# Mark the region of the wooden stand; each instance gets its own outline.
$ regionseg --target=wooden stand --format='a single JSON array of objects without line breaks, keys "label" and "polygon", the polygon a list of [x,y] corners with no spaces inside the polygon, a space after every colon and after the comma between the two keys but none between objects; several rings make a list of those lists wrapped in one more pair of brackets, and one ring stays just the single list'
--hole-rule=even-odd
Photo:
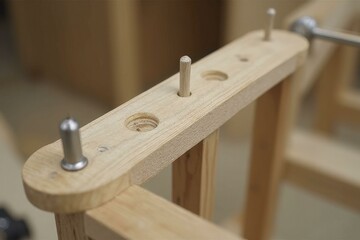
[{"label": "wooden stand", "polygon": [[[294,73],[305,60],[308,45],[306,39],[286,31],[272,30],[271,41],[263,41],[263,31],[252,32],[215,52],[192,65],[190,77],[191,81],[191,95],[184,97],[178,96],[179,74],[173,76],[133,99],[92,122],[81,129],[83,152],[89,162],[84,169],[74,172],[65,171],[59,165],[63,157],[61,143],[57,141],[40,149],[31,156],[23,168],[23,182],[28,199],[36,206],[44,210],[56,213],[59,239],[145,239],[208,239],[239,239],[196,215],[210,219],[213,205],[213,190],[218,139],[218,129],[228,120],[243,108],[258,99],[256,127],[253,150],[254,167],[251,180],[257,184],[262,196],[269,201],[260,212],[253,208],[262,204],[256,198],[250,197],[247,218],[249,222],[266,217],[259,229],[263,230],[270,220],[274,196],[273,189],[277,188],[286,132],[282,130],[282,126],[287,126],[287,103],[291,81],[287,77]],[[173,198],[182,208],[136,186],[141,184],[158,173],[173,162]],[[245,52],[250,57],[248,62],[239,61],[237,54]],[[254,176],[260,169],[264,177],[256,181]],[[263,158],[267,167],[262,169]],[[268,121],[263,122],[264,115]]]}]

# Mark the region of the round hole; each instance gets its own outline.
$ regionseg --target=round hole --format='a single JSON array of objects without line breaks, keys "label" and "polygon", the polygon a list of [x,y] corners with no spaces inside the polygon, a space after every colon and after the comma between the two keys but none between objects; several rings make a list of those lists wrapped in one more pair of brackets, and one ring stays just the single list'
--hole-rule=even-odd
[{"label": "round hole", "polygon": [[204,78],[206,80],[210,80],[223,81],[228,79],[228,75],[225,73],[220,71],[214,70],[208,70],[210,71],[206,71],[201,74],[202,78]]},{"label": "round hole", "polygon": [[109,148],[105,146],[99,146],[97,150],[99,150],[97,151],[101,153],[105,152],[109,150]]},{"label": "round hole", "polygon": [[244,62],[248,62],[249,60],[249,58],[244,56],[238,55],[237,57],[239,61]]},{"label": "round hole", "polygon": [[[180,98],[181,97],[178,91],[177,94]],[[193,95],[192,94],[191,91],[189,96]]]},{"label": "round hole", "polygon": [[150,113],[137,113],[133,115],[126,119],[125,124],[128,129],[134,131],[141,132],[145,132],[150,131],[156,128],[157,127],[159,123],[159,119],[154,115]]}]

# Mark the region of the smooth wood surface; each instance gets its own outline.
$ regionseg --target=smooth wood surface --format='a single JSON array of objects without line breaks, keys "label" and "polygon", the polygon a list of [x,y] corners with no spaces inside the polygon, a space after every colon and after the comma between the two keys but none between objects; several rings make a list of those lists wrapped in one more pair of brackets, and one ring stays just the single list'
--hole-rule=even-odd
[{"label": "smooth wood surface", "polygon": [[285,179],[294,184],[314,192],[322,196],[352,208],[360,212],[360,150],[352,147],[319,135],[301,130],[295,130],[291,138],[291,143],[288,149],[286,156],[287,161],[284,170],[284,175]]},{"label": "smooth wood surface", "polygon": [[76,213],[74,214],[55,214],[56,225],[57,229],[58,237],[59,240],[92,240],[85,234],[84,223],[84,214],[82,213]]},{"label": "smooth wood surface", "polygon": [[314,126],[317,131],[323,134],[330,135],[336,123],[340,121],[356,124],[360,124],[359,118],[360,112],[355,109],[360,109],[359,104],[360,102],[355,100],[360,98],[359,91],[354,90],[353,83],[356,79],[359,50],[353,47],[345,46],[339,46],[335,52],[330,58],[329,62],[322,71],[320,78],[318,79],[315,97],[316,110],[315,111]]},{"label": "smooth wood surface", "polygon": [[217,159],[218,144],[219,138],[219,130],[217,130],[193,147],[173,163],[172,168],[172,196],[173,202],[182,207],[206,219],[211,219],[214,205],[216,161]]},{"label": "smooth wood surface", "polygon": [[253,133],[249,180],[246,200],[244,222],[244,238],[251,240],[260,240],[271,239],[271,230],[273,225],[282,170],[288,132],[289,121],[292,84],[292,80],[290,76],[289,78],[278,84],[259,98],[256,103],[255,121],[253,129]]},{"label": "smooth wood surface", "polygon": [[321,133],[325,134],[329,134],[332,132],[334,125],[334,118],[336,113],[338,96],[338,89],[340,85],[342,74],[341,70],[343,66],[341,61],[345,60],[341,57],[342,55],[342,48],[338,47],[332,57],[331,55],[329,61],[322,71],[317,83],[315,98],[315,109],[314,128]]},{"label": "smooth wood surface", "polygon": [[180,97],[188,97],[191,95],[190,84],[191,78],[190,80],[191,66],[191,58],[187,56],[184,56],[180,58],[180,62],[179,66],[180,72],[179,70],[180,80],[179,78],[180,84],[179,91],[178,93]]},{"label": "smooth wood surface", "polygon": [[85,217],[85,228],[87,235],[96,240],[138,239],[215,239],[241,239],[236,236],[231,234],[209,222],[174,204],[148,191],[137,186],[132,186],[116,197],[111,201],[98,208],[87,211]]},{"label": "smooth wood surface", "polygon": [[360,125],[360,91],[355,89],[351,90],[343,91],[340,95],[338,101],[338,107],[336,117],[335,115],[336,120],[344,121],[345,122],[353,125],[358,126]]},{"label": "smooth wood surface", "polygon": [[[36,206],[44,210],[62,213],[78,212],[98,206],[111,199],[131,185],[142,183],[170,164],[184,153],[222,125],[236,113],[296,70],[304,60],[307,50],[307,42],[301,37],[285,31],[273,30],[271,43],[263,41],[263,31],[253,32],[224,47],[192,65],[191,77],[192,85],[192,97],[181,98],[177,95],[179,83],[179,74],[175,75],[110,112],[81,128],[83,152],[90,162],[86,168],[77,172],[67,172],[61,169],[59,164],[63,156],[60,142],[57,141],[37,151],[28,159],[23,169],[23,177],[25,189],[28,199]],[[248,62],[239,61],[238,54],[247,54]],[[143,131],[143,127],[151,131]],[[137,123],[140,127],[136,128]]]}]

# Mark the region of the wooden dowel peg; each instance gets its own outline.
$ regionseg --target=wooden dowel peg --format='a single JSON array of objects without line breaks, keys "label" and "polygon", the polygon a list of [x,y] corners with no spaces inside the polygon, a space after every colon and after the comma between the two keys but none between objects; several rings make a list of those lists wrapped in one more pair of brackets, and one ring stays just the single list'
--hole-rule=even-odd
[{"label": "wooden dowel peg", "polygon": [[276,14],[276,10],[274,8],[270,8],[267,10],[268,20],[268,21],[265,28],[265,33],[264,40],[266,41],[270,41],[271,39],[271,32],[273,28],[275,16]]},{"label": "wooden dowel peg", "polygon": [[64,170],[71,171],[75,171],[83,169],[87,165],[88,161],[86,157],[84,157],[82,153],[82,149],[80,137],[79,126],[78,122],[75,119],[68,117],[61,122],[60,127],[60,131],[61,139],[63,147],[64,154],[64,158],[61,162],[61,165]]},{"label": "wooden dowel peg", "polygon": [[187,56],[184,56],[180,58],[180,89],[178,95],[181,97],[188,97],[191,95],[190,88],[190,82],[191,64],[191,58]]}]

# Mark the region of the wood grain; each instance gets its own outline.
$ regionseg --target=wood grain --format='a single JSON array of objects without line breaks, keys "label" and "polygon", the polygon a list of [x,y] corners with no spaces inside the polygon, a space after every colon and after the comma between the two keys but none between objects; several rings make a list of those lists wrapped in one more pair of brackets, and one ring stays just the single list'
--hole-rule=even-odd
[{"label": "wood grain", "polygon": [[[302,38],[286,31],[272,30],[273,42],[263,42],[263,31],[255,31],[224,47],[192,65],[191,77],[192,85],[192,96],[184,98],[178,96],[179,75],[177,74],[85,126],[81,129],[83,152],[90,162],[83,171],[69,172],[62,170],[59,163],[63,157],[60,141],[57,141],[35,152],[23,166],[23,181],[28,199],[36,206],[42,209],[59,213],[78,212],[98,206],[111,199],[131,185],[140,184],[155,175],[223,124],[235,114],[297,69],[305,58],[308,43]],[[131,130],[126,126],[133,127],[137,123],[151,131]],[[248,62],[239,61],[238,54],[245,54],[250,58]]]},{"label": "wood grain", "polygon": [[256,103],[255,119],[250,162],[250,171],[246,202],[244,222],[244,238],[251,240],[263,240],[271,238],[271,231],[275,213],[284,157],[289,124],[292,81],[291,76],[289,78],[278,84],[259,98]]},{"label": "wood grain", "polygon": [[92,240],[85,234],[84,223],[84,214],[82,213],[76,213],[74,214],[55,214],[56,225],[57,229],[58,237],[59,240]]},{"label": "wood grain", "polygon": [[173,163],[172,168],[172,196],[173,202],[186,209],[206,219],[211,219],[212,215],[214,200],[215,175],[219,134],[219,130],[217,130],[193,147]]},{"label": "wood grain", "polygon": [[145,239],[149,240],[156,239],[233,239],[241,239],[236,236],[193,214],[160,197],[137,186],[132,186],[116,197],[111,201],[98,208],[86,212],[85,217],[85,230],[88,236],[100,240],[135,239]]}]

